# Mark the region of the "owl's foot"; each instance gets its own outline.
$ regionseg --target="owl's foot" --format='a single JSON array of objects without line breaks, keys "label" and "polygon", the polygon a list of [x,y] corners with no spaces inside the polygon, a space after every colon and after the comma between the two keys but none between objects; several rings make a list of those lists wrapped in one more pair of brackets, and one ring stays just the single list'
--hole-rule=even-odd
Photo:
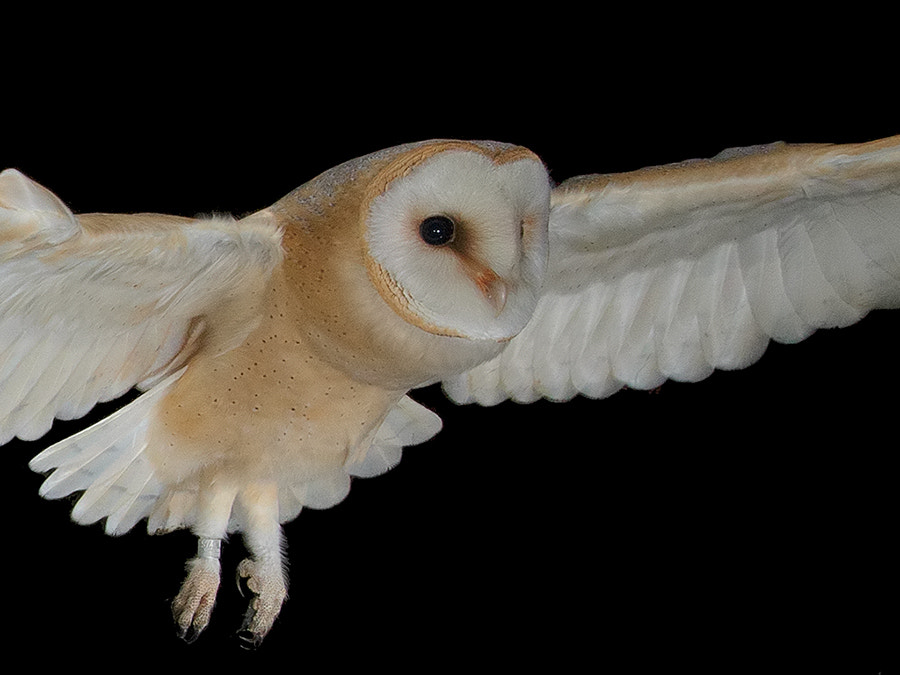
[{"label": "owl's foot", "polygon": [[194,641],[208,625],[216,598],[220,579],[220,566],[217,558],[199,556],[188,562],[188,574],[178,594],[173,602],[172,609],[179,637],[190,643]]},{"label": "owl's foot", "polygon": [[272,627],[276,618],[287,595],[287,588],[280,561],[262,562],[247,557],[238,565],[239,580],[245,579],[245,585],[255,596],[251,600],[239,635],[247,647],[257,648]]}]

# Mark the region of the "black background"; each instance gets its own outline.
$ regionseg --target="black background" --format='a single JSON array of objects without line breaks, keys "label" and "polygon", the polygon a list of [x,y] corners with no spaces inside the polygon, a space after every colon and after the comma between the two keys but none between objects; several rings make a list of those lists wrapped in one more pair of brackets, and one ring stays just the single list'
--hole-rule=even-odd
[{"label": "black background", "polygon": [[[9,596],[3,620],[7,643],[45,659],[83,660],[123,649],[135,659],[204,666],[220,656],[237,666],[280,661],[298,669],[414,666],[425,673],[440,667],[641,672],[662,668],[762,664],[769,671],[801,672],[818,662],[854,664],[846,672],[887,672],[897,658],[896,443],[897,315],[878,311],[853,328],[819,333],[798,346],[772,345],[758,365],[689,385],[669,382],[656,392],[624,391],[607,400],[459,408],[429,389],[418,397],[442,414],[445,431],[427,444],[408,449],[400,465],[384,477],[355,482],[348,500],[324,512],[307,511],[285,528],[291,569],[290,599],[260,652],[245,654],[234,638],[245,605],[230,578],[243,553],[238,537],[224,549],[223,584],[211,626],[196,644],[184,645],[175,636],[168,609],[195,545],[188,533],[151,538],[138,529],[118,539],[68,521],[69,501],[44,502],[26,462],[52,439],[4,447],[4,583]],[[850,51],[835,38],[880,20],[835,17],[814,27],[783,25],[777,16],[734,26],[676,24],[673,17],[655,17],[652,38],[643,31],[650,17],[571,16],[525,27],[482,20],[424,27],[350,31],[340,16],[324,20],[281,15],[220,30],[160,24],[145,35],[124,24],[104,35],[62,34],[50,65],[38,60],[45,43],[33,40],[6,71],[0,165],[18,168],[59,195],[76,212],[246,213],[270,204],[291,189],[341,161],[392,145],[425,138],[488,138],[527,145],[544,159],[556,180],[713,155],[724,148],[770,142],[858,142],[900,133],[894,93],[882,77],[883,58],[865,39]],[[85,426],[81,423],[54,426],[53,439]]]}]

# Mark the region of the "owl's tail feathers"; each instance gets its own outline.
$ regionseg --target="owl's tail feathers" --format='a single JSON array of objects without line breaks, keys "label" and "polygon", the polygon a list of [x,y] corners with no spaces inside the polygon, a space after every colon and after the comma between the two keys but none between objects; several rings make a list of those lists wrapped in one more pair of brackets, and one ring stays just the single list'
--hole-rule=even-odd
[{"label": "owl's tail feathers", "polygon": [[106,517],[105,530],[110,535],[124,534],[142,519],[149,516],[164,490],[155,476],[149,460],[144,452],[148,444],[148,430],[155,407],[172,385],[184,373],[183,369],[168,376],[129,404],[108,417],[80,432],[51,446],[32,459],[29,465],[32,470],[41,473],[51,472],[40,488],[40,495],[51,500],[80,491],[84,492],[72,510],[72,519],[81,524],[92,524]]}]

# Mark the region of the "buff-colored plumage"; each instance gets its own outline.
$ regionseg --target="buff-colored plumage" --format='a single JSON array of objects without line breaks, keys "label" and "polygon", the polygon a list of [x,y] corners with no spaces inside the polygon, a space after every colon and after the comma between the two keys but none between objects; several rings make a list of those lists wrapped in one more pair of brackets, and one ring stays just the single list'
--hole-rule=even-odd
[{"label": "buff-colored plumage", "polygon": [[[0,176],[0,440],[40,438],[55,418],[74,418],[136,386],[145,392],[112,416],[35,456],[31,467],[48,475],[41,494],[53,498],[83,491],[72,516],[81,523],[104,521],[107,532],[121,534],[145,518],[151,533],[189,527],[201,543],[173,609],[180,632],[193,638],[207,625],[219,584],[218,541],[240,530],[251,554],[238,568],[256,594],[244,626],[255,643],[270,630],[286,594],[280,526],[306,507],[327,508],[346,496],[352,476],[375,476],[397,463],[403,447],[427,440],[441,429],[438,417],[406,396],[411,389],[439,381],[456,402],[603,397],[624,386],[650,388],[667,379],[698,380],[717,368],[744,368],[759,357],[769,340],[798,341],[819,327],[849,325],[874,308],[900,305],[900,138],[853,146],[775,146],[725,153],[718,158],[614,176],[578,177],[553,188],[541,161],[527,149],[503,144],[436,140],[392,148],[340,165],[247,218],[197,220],[155,215],[73,215],[57,197],[12,169]],[[453,238],[430,243],[419,227],[432,215],[453,221]]]}]

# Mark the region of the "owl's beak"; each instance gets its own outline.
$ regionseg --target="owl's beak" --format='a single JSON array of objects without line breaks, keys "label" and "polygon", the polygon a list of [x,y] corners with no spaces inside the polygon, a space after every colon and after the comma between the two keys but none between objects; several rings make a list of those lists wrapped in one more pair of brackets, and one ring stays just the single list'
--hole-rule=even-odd
[{"label": "owl's beak", "polygon": [[495,316],[499,316],[503,310],[507,301],[508,285],[492,270],[488,268],[479,273],[476,277],[475,281],[488,303],[494,310]]}]

